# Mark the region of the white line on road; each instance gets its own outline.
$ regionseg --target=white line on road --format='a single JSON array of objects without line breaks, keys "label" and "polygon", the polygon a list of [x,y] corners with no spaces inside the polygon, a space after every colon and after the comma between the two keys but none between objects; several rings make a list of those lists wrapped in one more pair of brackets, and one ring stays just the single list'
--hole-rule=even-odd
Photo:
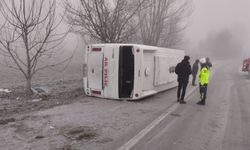
[{"label": "white line on road", "polygon": [[[131,139],[126,143],[119,148],[118,150],[129,150],[137,143],[147,134],[157,125],[164,119],[179,106],[179,103],[176,103],[171,106],[170,107],[167,112],[165,112],[158,117],[151,123],[147,126]],[[195,87],[187,93],[186,98],[187,98],[199,87],[197,86]]]},{"label": "white line on road", "polygon": [[130,149],[137,143],[150,131],[157,125],[166,117],[175,109],[177,108],[178,104],[176,103],[170,107],[168,111],[162,114],[156,119],[145,128],[141,131],[134,137],[126,143],[121,147],[117,150],[128,150]]}]

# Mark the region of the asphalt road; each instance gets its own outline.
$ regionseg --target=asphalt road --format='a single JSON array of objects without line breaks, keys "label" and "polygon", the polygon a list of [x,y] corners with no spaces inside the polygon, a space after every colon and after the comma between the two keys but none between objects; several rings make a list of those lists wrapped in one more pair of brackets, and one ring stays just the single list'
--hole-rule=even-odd
[{"label": "asphalt road", "polygon": [[196,103],[199,99],[199,95],[197,90],[187,99],[188,103],[184,105],[179,105],[141,139],[136,142],[130,149],[137,150],[250,150],[250,82],[250,78],[246,74],[242,74],[239,70],[240,63],[236,61],[230,61],[218,65],[212,69],[213,75],[208,86],[207,105],[203,106],[197,105]]}]

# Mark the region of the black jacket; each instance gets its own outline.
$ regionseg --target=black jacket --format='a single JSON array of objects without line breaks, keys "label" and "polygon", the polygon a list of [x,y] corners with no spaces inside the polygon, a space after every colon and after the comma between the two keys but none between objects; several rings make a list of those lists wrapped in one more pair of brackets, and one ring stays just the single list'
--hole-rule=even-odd
[{"label": "black jacket", "polygon": [[200,62],[195,62],[192,67],[192,74],[195,75],[198,73],[199,68],[199,64],[198,63]]},{"label": "black jacket", "polygon": [[178,82],[188,82],[189,80],[189,76],[192,72],[190,63],[188,61],[184,60],[181,61],[183,62],[178,63],[175,69],[175,72],[178,76]]}]

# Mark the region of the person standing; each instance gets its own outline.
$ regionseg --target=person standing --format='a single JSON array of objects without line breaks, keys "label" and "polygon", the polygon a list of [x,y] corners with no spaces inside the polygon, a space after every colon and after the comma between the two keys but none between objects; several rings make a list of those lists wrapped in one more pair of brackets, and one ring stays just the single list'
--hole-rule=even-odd
[{"label": "person standing", "polygon": [[190,63],[189,62],[190,57],[188,56],[184,56],[184,59],[179,63],[177,65],[175,69],[175,73],[176,73],[178,77],[177,79],[178,83],[177,98],[177,102],[180,102],[182,104],[186,104],[186,102],[184,100],[185,95],[186,91],[186,88],[188,84],[189,78],[189,76],[191,73],[192,72]]},{"label": "person standing", "polygon": [[197,85],[195,83],[197,75],[199,67],[199,61],[197,58],[192,67],[192,78],[193,76],[192,81],[192,85],[195,86]]},{"label": "person standing", "polygon": [[210,69],[212,66],[212,64],[209,58],[209,57],[204,58],[206,59],[206,65],[208,70],[210,70]]},{"label": "person standing", "polygon": [[201,69],[198,76],[199,78],[200,95],[201,100],[198,102],[196,103],[200,105],[205,105],[206,103],[205,99],[206,101],[207,90],[209,78],[209,74],[210,72],[206,63],[202,63],[201,65]]}]

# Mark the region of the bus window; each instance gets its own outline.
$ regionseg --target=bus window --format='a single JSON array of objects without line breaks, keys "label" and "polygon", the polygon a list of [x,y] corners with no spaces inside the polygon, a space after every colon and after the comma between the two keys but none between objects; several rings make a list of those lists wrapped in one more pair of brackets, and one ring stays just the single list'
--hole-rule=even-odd
[{"label": "bus window", "polygon": [[134,62],[133,47],[131,46],[120,46],[119,55],[119,80],[118,78],[119,84],[118,83],[119,91],[119,98],[130,98],[133,90],[134,84]]}]

